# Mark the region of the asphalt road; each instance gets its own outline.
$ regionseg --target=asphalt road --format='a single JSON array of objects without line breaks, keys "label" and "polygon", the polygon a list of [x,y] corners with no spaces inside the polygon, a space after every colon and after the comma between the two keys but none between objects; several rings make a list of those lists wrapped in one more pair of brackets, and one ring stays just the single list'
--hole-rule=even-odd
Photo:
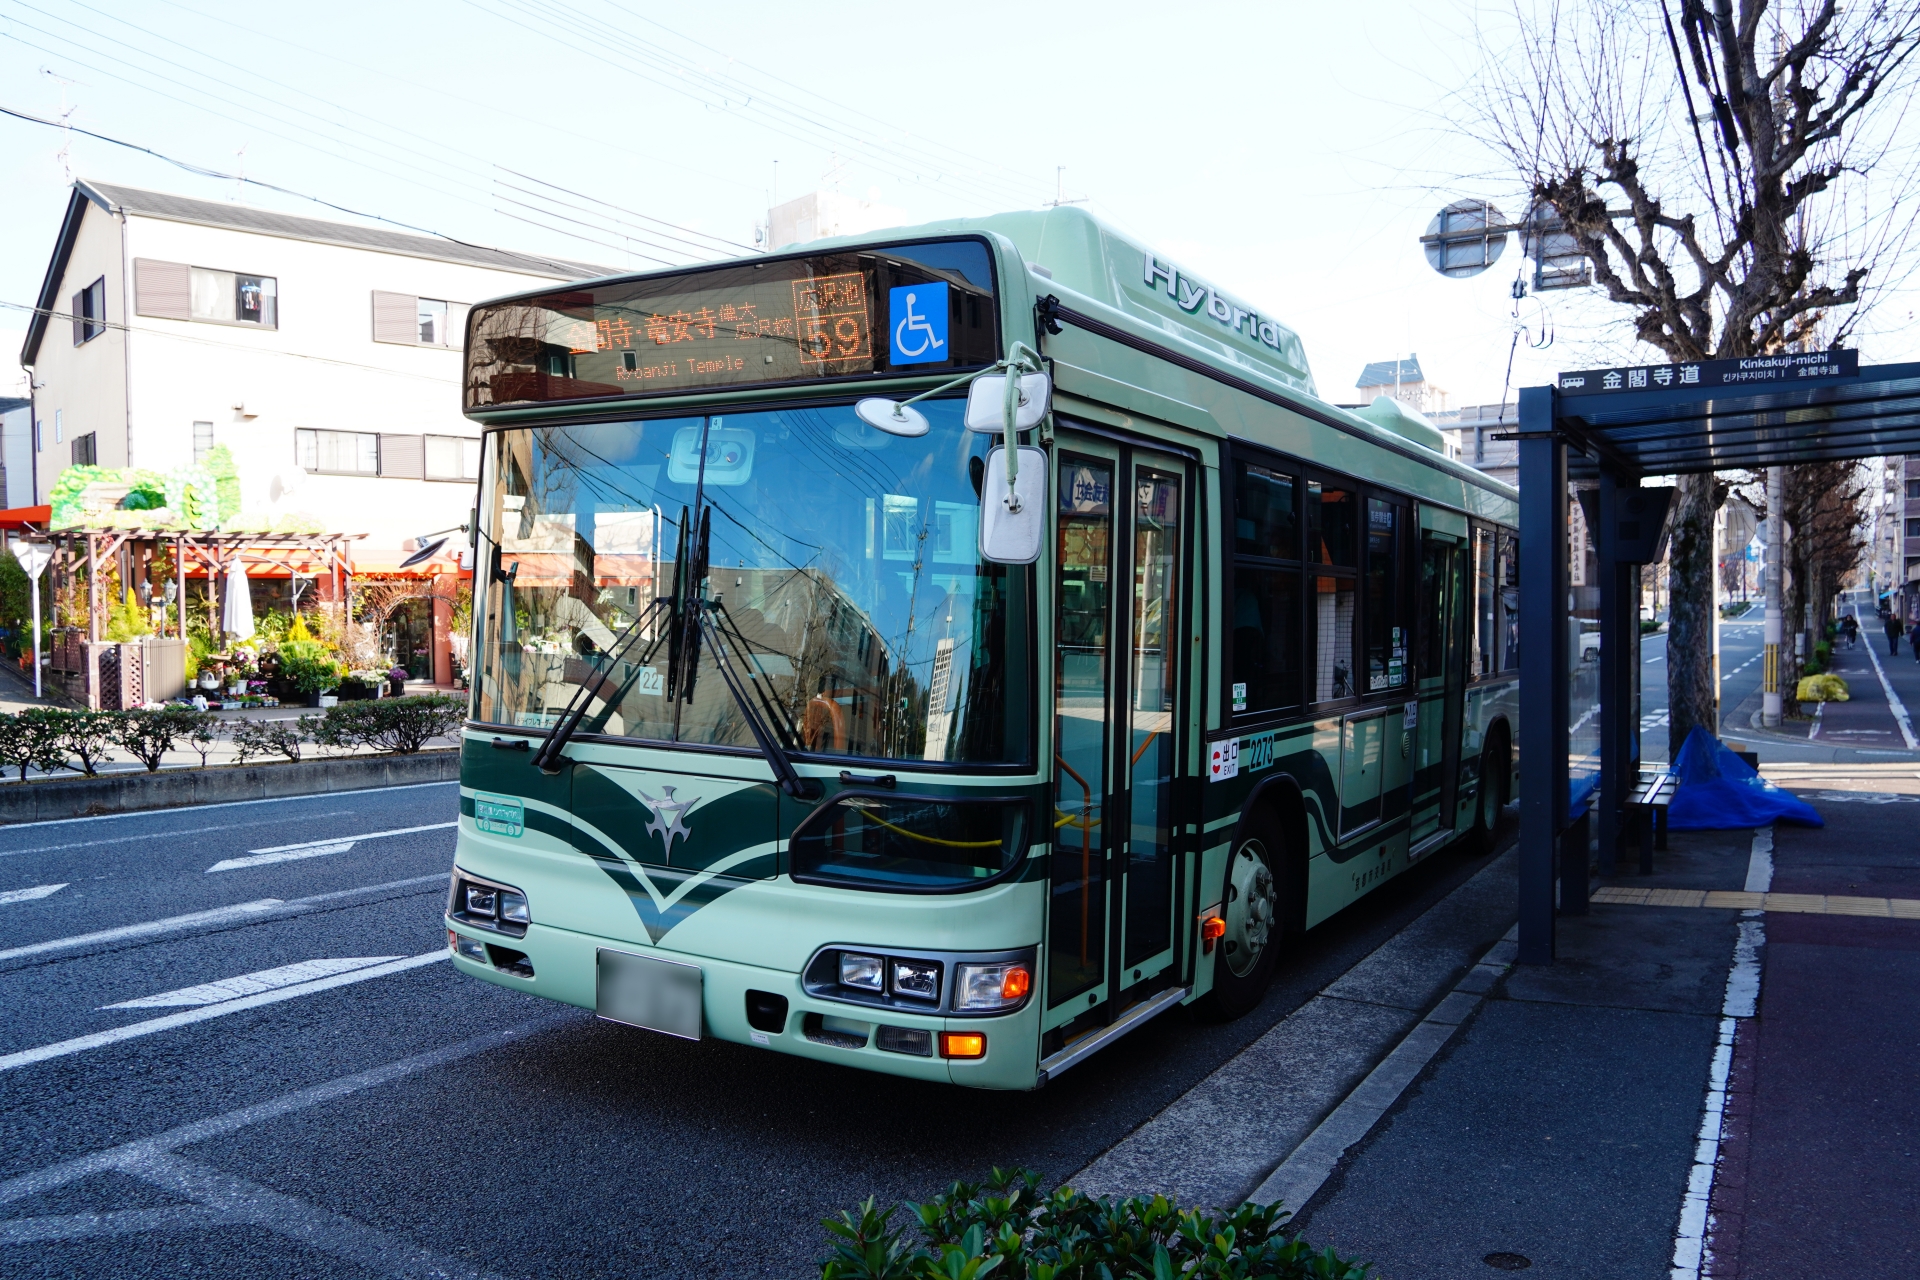
[{"label": "asphalt road", "polygon": [[1176,1010],[1034,1094],[988,1094],[879,1077],[719,1042],[676,1042],[455,975],[446,963],[440,915],[454,841],[455,787],[439,785],[0,828],[0,1276],[804,1276],[823,1250],[818,1220],[874,1194],[884,1203],[925,1196],[996,1166],[1025,1165],[1057,1178],[1080,1168],[1332,981],[1486,862],[1453,853],[1418,866],[1317,930],[1291,955],[1261,1008],[1233,1024],[1206,1024]]}]

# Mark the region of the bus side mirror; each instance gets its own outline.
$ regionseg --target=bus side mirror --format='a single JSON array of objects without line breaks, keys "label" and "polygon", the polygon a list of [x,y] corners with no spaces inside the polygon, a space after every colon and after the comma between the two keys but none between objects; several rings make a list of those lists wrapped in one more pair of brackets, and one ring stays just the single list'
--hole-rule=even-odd
[{"label": "bus side mirror", "polygon": [[[1003,434],[1006,424],[1007,374],[989,374],[976,377],[970,385],[965,415],[966,426],[972,431],[989,434]],[[1051,382],[1046,372],[1023,373],[1018,379],[1014,409],[1014,431],[1025,431],[1038,426],[1050,408]]]},{"label": "bus side mirror", "polygon": [[1031,446],[1020,446],[1014,484],[1010,490],[1007,474],[1007,457],[1005,447],[994,447],[987,455],[981,494],[979,549],[983,559],[992,563],[1031,564],[1038,560],[1045,531],[1045,503],[1048,492],[1047,461],[1044,450]]}]

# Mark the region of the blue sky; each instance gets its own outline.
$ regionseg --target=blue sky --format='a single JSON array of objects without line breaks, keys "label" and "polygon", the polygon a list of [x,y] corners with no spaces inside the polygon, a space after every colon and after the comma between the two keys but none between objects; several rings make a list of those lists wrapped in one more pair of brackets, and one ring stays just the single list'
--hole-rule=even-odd
[{"label": "blue sky", "polygon": [[[1034,206],[1064,193],[1300,330],[1324,396],[1346,400],[1362,364],[1413,351],[1456,404],[1495,400],[1507,375],[1515,253],[1473,281],[1444,280],[1427,268],[1416,238],[1449,197],[1486,197],[1518,216],[1522,202],[1490,152],[1461,128],[1460,94],[1482,57],[1476,31],[1499,29],[1467,5],[1143,4],[782,4],[662,5],[636,0],[338,0],[323,6],[242,5],[212,0],[0,0],[0,106],[72,122],[220,172],[234,172],[463,239],[640,269],[751,239],[769,203],[824,185],[896,210],[906,221]],[[341,218],[312,203],[193,174],[106,143],[0,117],[0,302],[32,302],[65,204],[67,167],[77,176]],[[1558,339],[1542,353],[1520,348],[1513,385],[1637,354],[1592,297],[1560,294],[1524,306],[1534,333],[1550,323]],[[1920,357],[1900,325],[1886,324],[1860,342],[1869,361]],[[21,313],[0,308],[0,336],[17,350]]]}]

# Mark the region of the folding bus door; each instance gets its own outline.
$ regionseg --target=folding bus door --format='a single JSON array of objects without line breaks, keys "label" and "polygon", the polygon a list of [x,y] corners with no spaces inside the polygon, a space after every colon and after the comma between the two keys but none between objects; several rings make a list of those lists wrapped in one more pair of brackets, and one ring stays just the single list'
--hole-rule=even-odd
[{"label": "folding bus door", "polygon": [[1055,707],[1052,877],[1048,932],[1046,1026],[1072,1037],[1110,1020],[1172,966],[1175,948],[1177,833],[1186,817],[1175,814],[1186,741],[1192,565],[1191,465],[1181,459],[1062,432],[1057,453],[1055,632],[1052,660]]}]

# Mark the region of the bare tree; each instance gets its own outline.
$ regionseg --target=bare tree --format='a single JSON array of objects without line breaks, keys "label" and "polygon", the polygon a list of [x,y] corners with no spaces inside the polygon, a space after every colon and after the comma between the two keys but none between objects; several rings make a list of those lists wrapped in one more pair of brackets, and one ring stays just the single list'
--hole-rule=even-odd
[{"label": "bare tree", "polygon": [[[1866,545],[1864,514],[1873,488],[1872,477],[1855,461],[1804,464],[1787,469],[1783,486],[1783,515],[1792,534],[1787,543],[1789,578],[1786,606],[1789,633],[1799,630],[1810,616],[1812,623],[1809,645],[1818,641],[1848,574],[1855,568]],[[1799,673],[1790,655],[1783,655],[1783,690],[1790,690]]]},{"label": "bare tree", "polygon": [[[1621,325],[1673,362],[1731,358],[1839,343],[1857,326],[1869,302],[1907,271],[1920,187],[1912,132],[1903,130],[1920,34],[1920,5],[1871,1],[1844,10],[1833,0],[1673,0],[1631,5],[1610,0],[1516,0],[1516,31],[1488,54],[1479,100],[1487,135],[1527,185],[1536,207],[1558,216],[1588,258],[1605,297],[1625,310]],[[1694,724],[1714,727],[1711,644],[1714,507],[1724,488],[1710,475],[1680,477],[1672,515],[1669,660],[1670,745],[1676,750]]]}]

